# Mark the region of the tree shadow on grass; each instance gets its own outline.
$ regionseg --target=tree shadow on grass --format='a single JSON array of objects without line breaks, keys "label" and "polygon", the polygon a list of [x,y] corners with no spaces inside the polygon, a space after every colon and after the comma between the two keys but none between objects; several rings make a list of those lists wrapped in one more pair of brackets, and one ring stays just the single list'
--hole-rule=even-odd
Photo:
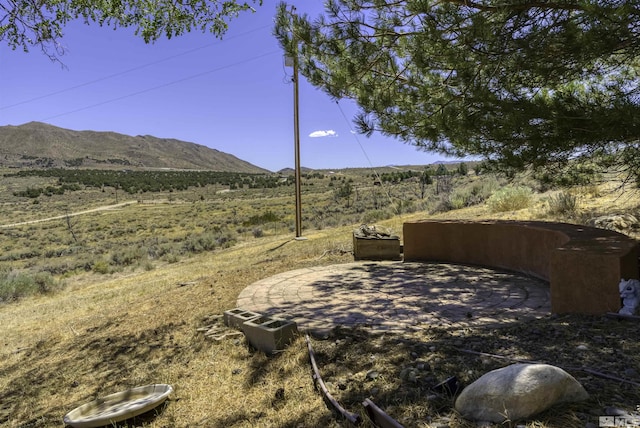
[{"label": "tree shadow on grass", "polygon": [[[165,358],[159,358],[161,348],[180,347],[172,340],[176,325],[171,322],[151,327],[136,334],[108,334],[112,325],[108,322],[94,330],[90,329],[71,340],[59,343],[52,339],[43,340],[20,354],[14,362],[3,367],[0,377],[7,379],[6,386],[0,393],[0,423],[7,423],[11,426],[28,427],[59,426],[64,415],[72,409],[93,399],[136,386],[157,383],[154,375],[161,366],[176,358],[173,353],[162,353]],[[143,378],[130,379],[134,369],[139,373],[144,373]],[[152,411],[138,419],[143,421],[156,416]],[[134,385],[127,383],[133,381],[138,384]]]},{"label": "tree shadow on grass", "polygon": [[[350,412],[358,413],[366,420],[361,403],[368,397],[403,424],[410,426],[453,415],[454,397],[433,387],[452,377],[458,379],[463,387],[490,370],[511,364],[516,360],[540,361],[565,368],[580,381],[591,395],[589,401],[560,406],[537,416],[552,426],[583,426],[588,422],[597,423],[594,412],[604,414],[603,403],[632,411],[640,400],[640,392],[635,386],[594,375],[593,370],[619,377],[624,372],[636,383],[640,381],[640,348],[633,325],[595,316],[551,316],[548,283],[519,274],[487,268],[435,263],[372,263],[330,266],[324,275],[315,275],[309,282],[287,290],[285,282],[296,276],[291,273],[269,290],[267,306],[255,310],[267,315],[284,317],[295,320],[303,332],[318,333],[316,354],[321,373],[331,393]],[[478,353],[502,355],[514,360],[493,358]]]},{"label": "tree shadow on grass", "polygon": [[[217,428],[226,428],[236,426],[270,426],[266,420],[266,413],[262,412],[253,412],[239,411],[232,414],[227,417],[212,421],[208,420],[203,422],[202,427]],[[304,414],[298,414],[290,416],[287,419],[282,425],[278,425],[279,428],[321,427],[331,428],[333,427],[348,426],[346,425],[341,425],[339,421],[329,412],[323,414],[310,420],[309,416]]]},{"label": "tree shadow on grass", "polygon": [[[411,427],[423,422],[446,423],[452,418],[457,418],[461,424],[465,423],[453,411],[454,397],[445,390],[438,391],[433,387],[455,375],[463,388],[488,371],[515,363],[509,360],[492,358],[478,353],[501,355],[512,358],[543,362],[564,368],[581,382],[591,396],[589,400],[579,403],[562,404],[532,418],[552,426],[584,426],[587,422],[598,423],[597,414],[604,415],[604,406],[612,406],[632,412],[640,399],[640,392],[636,386],[596,376],[580,369],[589,368],[624,378],[623,373],[633,373],[632,381],[639,382],[640,363],[636,357],[640,347],[635,343],[623,354],[616,351],[622,343],[627,343],[635,333],[632,325],[600,317],[571,315],[516,323],[500,327],[452,329],[434,327],[412,335],[373,332],[364,328],[338,328],[325,340],[314,340],[313,345],[321,375],[331,393],[348,411],[358,413],[367,420],[361,403],[368,398],[401,424]],[[589,351],[579,350],[579,345],[585,345]],[[476,354],[463,352],[473,350]]]}]

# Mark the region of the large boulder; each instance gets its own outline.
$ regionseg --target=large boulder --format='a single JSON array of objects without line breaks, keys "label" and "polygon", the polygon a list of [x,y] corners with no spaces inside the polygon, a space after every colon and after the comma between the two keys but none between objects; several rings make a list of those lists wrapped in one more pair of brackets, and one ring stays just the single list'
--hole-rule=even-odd
[{"label": "large boulder", "polygon": [[588,394],[579,382],[563,370],[557,367],[545,364],[514,364],[485,374],[462,391],[455,403],[455,408],[464,418],[477,421],[486,421],[501,423],[507,420],[512,421],[529,417],[545,410],[558,403],[580,401],[588,398]]}]

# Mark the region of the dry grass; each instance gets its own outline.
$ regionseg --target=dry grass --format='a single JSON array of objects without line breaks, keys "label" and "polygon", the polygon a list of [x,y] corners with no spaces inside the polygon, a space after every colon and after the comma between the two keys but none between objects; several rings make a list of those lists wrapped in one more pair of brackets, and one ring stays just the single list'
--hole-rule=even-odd
[{"label": "dry grass", "polygon": [[[546,318],[538,321],[490,329],[477,328],[447,329],[430,326],[417,333],[374,335],[362,330],[339,330],[329,340],[317,341],[314,345],[323,376],[336,398],[348,408],[357,409],[365,398],[371,399],[406,427],[425,427],[444,426],[464,428],[474,428],[476,424],[463,419],[453,411],[453,400],[450,395],[434,391],[434,386],[454,375],[463,386],[467,385],[488,371],[511,364],[515,360],[538,361],[562,367],[578,379],[592,396],[588,401],[558,406],[527,421],[513,421],[502,426],[543,427],[584,427],[588,422],[597,423],[597,416],[605,415],[605,407],[612,406],[632,413],[640,397],[638,388],[640,363],[637,357],[640,346],[633,338],[637,331],[637,325],[599,317],[564,316]],[[633,381],[635,385],[593,375],[593,371]],[[490,355],[501,356],[512,360],[491,357]]]},{"label": "dry grass", "polygon": [[[2,361],[0,368],[0,420],[11,426],[59,426],[63,414],[86,400],[131,386],[149,383],[170,383],[175,387],[176,395],[159,417],[150,422],[149,426],[294,426],[296,421],[324,421],[328,417],[310,382],[303,347],[293,346],[278,358],[270,359],[249,349],[242,340],[227,340],[217,343],[206,340],[196,330],[208,315],[220,313],[235,306],[235,297],[244,286],[262,277],[297,266],[345,261],[330,255],[336,243],[330,239],[322,238],[287,244],[281,239],[262,240],[259,245],[245,246],[192,258],[174,265],[148,272],[105,280],[101,277],[91,276],[56,295],[30,298],[18,304],[3,306],[0,311],[0,322],[3,326]],[[286,401],[270,404],[279,388],[284,388]],[[292,250],[299,254],[296,261],[289,260]],[[317,254],[330,254],[316,261]]]},{"label": "dry grass", "polygon": [[[207,317],[235,307],[236,297],[245,286],[260,279],[289,269],[351,262],[351,225],[315,231],[305,230],[306,241],[293,241],[288,230],[271,230],[263,239],[242,238],[235,247],[190,256],[170,264],[158,263],[153,270],[124,270],[107,276],[88,272],[67,278],[67,288],[56,294],[32,297],[0,307],[0,424],[9,427],[60,427],[65,413],[88,400],[130,387],[151,383],[170,383],[176,392],[158,414],[135,419],[129,426],[164,427],[333,427],[345,425],[332,415],[313,386],[304,338],[300,338],[283,353],[270,358],[249,348],[243,339],[230,338],[215,343],[195,330],[207,323]],[[371,335],[364,331],[337,330],[330,338],[313,342],[322,372],[332,392],[350,411],[359,411],[363,398],[369,398],[408,427],[446,426],[468,428],[475,426],[459,418],[451,409],[452,399],[432,392],[432,385],[454,374],[465,384],[488,370],[507,364],[503,361],[458,352],[458,347],[566,366],[584,366],[640,382],[640,349],[636,324],[591,317],[551,317],[537,323],[490,330],[467,329],[450,331],[433,328],[403,335]],[[534,420],[520,422],[529,427],[581,427],[603,412],[604,405],[633,410],[640,402],[638,387],[573,371],[593,397],[589,401],[549,411]],[[484,205],[438,214],[442,218],[471,218],[554,219],[547,214],[545,195],[540,195],[529,209],[492,215]],[[638,213],[638,199],[624,195],[584,193],[581,212],[586,216],[614,211]],[[145,218],[160,211],[168,215],[192,215],[195,204],[156,209],[139,203],[122,211]],[[401,234],[403,221],[426,217],[422,212],[393,217],[380,223]],[[250,211],[239,201],[236,209],[249,214],[266,206],[249,198],[244,204],[254,203]],[[91,221],[79,220],[79,231],[89,230]],[[94,217],[94,225],[106,216],[113,221],[117,212]],[[589,351],[575,351],[578,344],[586,344]],[[165,233],[180,233],[178,225]]]}]

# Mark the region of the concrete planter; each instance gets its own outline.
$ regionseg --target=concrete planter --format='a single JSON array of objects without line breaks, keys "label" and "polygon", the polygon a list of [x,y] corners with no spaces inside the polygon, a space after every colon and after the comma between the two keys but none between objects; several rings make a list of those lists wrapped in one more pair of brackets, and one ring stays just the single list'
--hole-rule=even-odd
[{"label": "concrete planter", "polygon": [[297,324],[293,321],[263,316],[247,321],[243,323],[242,329],[249,343],[255,348],[267,354],[273,354],[274,352],[283,350],[288,344],[294,340],[298,333]]},{"label": "concrete planter", "polygon": [[378,261],[383,260],[401,260],[400,241],[398,237],[384,237],[380,238],[376,237],[360,237],[355,235],[354,233],[353,238],[354,260],[374,260]]},{"label": "concrete planter", "polygon": [[240,308],[236,308],[224,312],[223,317],[224,323],[226,326],[240,330],[242,330],[242,326],[244,322],[255,319],[259,318],[261,314]]}]

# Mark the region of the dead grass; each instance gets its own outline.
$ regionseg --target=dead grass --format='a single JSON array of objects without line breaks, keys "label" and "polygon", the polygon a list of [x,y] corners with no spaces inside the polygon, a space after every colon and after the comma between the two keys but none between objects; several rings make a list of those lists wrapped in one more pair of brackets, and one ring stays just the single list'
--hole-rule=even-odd
[{"label": "dead grass", "polygon": [[[558,406],[527,421],[514,421],[503,426],[550,427],[584,427],[588,422],[597,423],[597,416],[605,416],[605,407],[610,406],[633,412],[640,395],[637,385],[639,380],[638,343],[632,339],[638,325],[599,317],[563,316],[548,318],[533,322],[492,329],[473,328],[457,329],[446,329],[430,326],[417,333],[373,335],[363,330],[340,330],[327,340],[314,342],[317,360],[323,371],[323,378],[336,398],[347,408],[358,409],[365,398],[371,399],[406,427],[422,427],[443,426],[471,428],[477,424],[462,419],[453,410],[453,399],[449,394],[433,391],[436,385],[454,375],[464,387],[488,371],[505,366],[519,360],[543,362],[564,368],[581,382],[591,395],[589,401]],[[625,378],[636,385],[595,376],[594,371],[607,375]],[[494,358],[489,355],[501,356],[509,359]]]},{"label": "dead grass", "polygon": [[[334,417],[313,387],[306,346],[302,337],[277,356],[269,358],[249,348],[243,339],[231,338],[215,343],[195,330],[205,324],[208,316],[233,308],[239,292],[250,283],[290,269],[351,262],[351,225],[316,231],[305,230],[306,241],[295,241],[287,230],[271,231],[262,239],[241,239],[235,247],[194,255],[170,264],[159,263],[153,271],[126,270],[109,275],[85,273],[68,278],[65,290],[52,295],[31,297],[17,303],[0,305],[0,425],[10,427],[60,427],[63,415],[88,400],[127,388],[150,383],[170,383],[176,391],[157,415],[147,415],[132,422],[128,426],[165,427],[336,427],[346,425]],[[640,382],[640,349],[637,324],[592,317],[550,317],[539,322],[488,330],[444,330],[430,327],[418,333],[375,335],[359,330],[337,330],[329,339],[312,341],[324,378],[334,395],[351,411],[360,411],[363,398],[369,398],[407,427],[443,426],[469,428],[474,426],[454,414],[450,396],[434,393],[430,387],[454,374],[465,384],[491,369],[507,365],[505,361],[459,352],[461,348],[518,358],[532,359],[569,367],[586,367]],[[639,388],[576,370],[572,372],[592,395],[588,402],[552,409],[534,420],[518,422],[528,427],[582,427],[602,413],[606,405],[632,411],[640,402]],[[546,216],[544,194],[529,209],[493,215],[482,205],[436,215],[441,218],[563,219]],[[582,209],[592,215],[614,211],[638,212],[638,198],[596,195],[585,194]],[[426,217],[424,212],[395,216],[381,223],[401,235],[403,221]],[[146,216],[169,210],[139,204],[125,210],[145,209]],[[186,204],[181,213],[191,215],[195,204]],[[576,351],[579,344],[587,345],[587,351]],[[84,231],[91,226],[80,221]]]},{"label": "dead grass", "polygon": [[[107,279],[101,276],[90,275],[57,295],[31,298],[18,304],[4,305],[0,308],[0,323],[4,325],[0,369],[0,420],[8,426],[59,426],[62,416],[74,407],[90,399],[128,387],[149,383],[171,383],[176,391],[172,400],[159,417],[148,422],[146,426],[283,426],[317,420],[312,426],[328,426],[330,420],[310,381],[304,348],[300,343],[273,360],[248,348],[244,341],[234,340],[212,343],[196,332],[205,317],[235,307],[235,297],[244,286],[260,278],[295,267],[346,261],[347,256],[334,255],[333,249],[346,244],[320,235],[308,241],[291,243],[288,239],[263,239],[256,245],[242,245],[226,251],[196,257],[153,271]],[[286,400],[275,400],[276,392],[283,387]]]}]

